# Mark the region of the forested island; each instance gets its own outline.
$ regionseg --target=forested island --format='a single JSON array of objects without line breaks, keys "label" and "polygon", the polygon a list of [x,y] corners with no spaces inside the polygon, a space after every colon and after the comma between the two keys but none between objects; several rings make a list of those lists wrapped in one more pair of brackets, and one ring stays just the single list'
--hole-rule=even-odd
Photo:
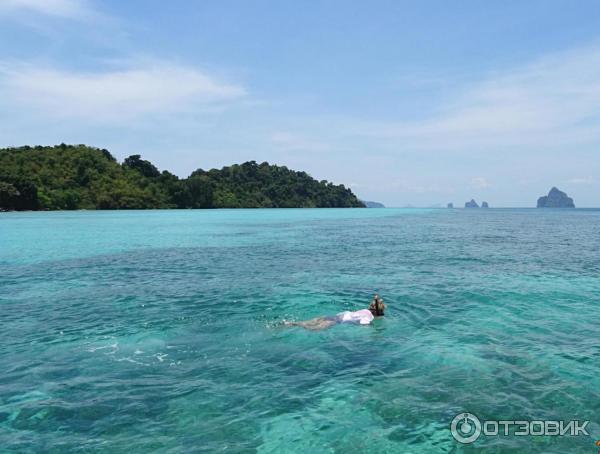
[{"label": "forested island", "polygon": [[65,210],[88,209],[147,209],[170,208],[265,208],[326,207],[362,207],[366,206],[348,188],[325,181],[316,180],[306,173],[291,170],[286,167],[251,161],[208,171],[197,169],[187,178],[180,178],[166,170],[160,171],[150,162],[137,155],[128,156],[121,164],[107,150],[81,145],[61,145],[55,146],[28,146],[0,149],[0,210]]}]

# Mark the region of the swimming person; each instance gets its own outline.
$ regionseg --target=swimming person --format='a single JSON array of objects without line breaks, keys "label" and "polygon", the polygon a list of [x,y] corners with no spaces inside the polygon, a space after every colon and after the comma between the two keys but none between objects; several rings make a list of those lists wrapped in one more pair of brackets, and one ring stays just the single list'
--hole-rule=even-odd
[{"label": "swimming person", "polygon": [[376,294],[373,299],[368,308],[356,311],[347,311],[341,312],[333,316],[329,316],[319,317],[305,321],[295,322],[284,321],[285,326],[299,326],[309,330],[323,330],[339,323],[350,323],[363,325],[367,325],[371,323],[375,317],[383,316],[386,307],[382,299]]}]

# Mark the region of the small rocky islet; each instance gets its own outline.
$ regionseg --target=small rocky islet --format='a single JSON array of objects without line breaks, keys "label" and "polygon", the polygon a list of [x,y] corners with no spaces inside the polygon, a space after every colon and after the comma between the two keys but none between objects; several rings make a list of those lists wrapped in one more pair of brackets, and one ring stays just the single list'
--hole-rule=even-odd
[{"label": "small rocky islet", "polygon": [[552,187],[548,194],[548,195],[539,197],[537,201],[537,208],[575,208],[574,200],[564,192],[555,187]]},{"label": "small rocky islet", "polygon": [[471,201],[465,203],[465,208],[489,208],[489,206],[488,202],[484,201],[483,200],[481,206],[473,199],[471,199]]}]

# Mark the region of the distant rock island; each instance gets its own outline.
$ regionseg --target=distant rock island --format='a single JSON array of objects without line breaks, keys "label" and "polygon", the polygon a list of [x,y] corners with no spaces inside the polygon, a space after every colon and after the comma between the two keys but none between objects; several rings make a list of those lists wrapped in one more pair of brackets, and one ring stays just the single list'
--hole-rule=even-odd
[{"label": "distant rock island", "polygon": [[371,201],[362,201],[367,208],[385,208],[385,207],[382,203]]},{"label": "distant rock island", "polygon": [[452,202],[451,202],[447,204],[447,208],[451,209],[455,207],[454,206]]},{"label": "distant rock island", "polygon": [[547,196],[543,196],[538,198],[537,203],[537,208],[575,208],[575,206],[572,198],[568,197],[568,195],[564,192],[555,187],[552,187]]},{"label": "distant rock island", "polygon": [[489,208],[488,202],[484,201],[483,200],[481,207],[482,208]]},{"label": "distant rock island", "polygon": [[473,199],[470,200],[472,201],[465,203],[465,208],[480,208],[476,201]]}]

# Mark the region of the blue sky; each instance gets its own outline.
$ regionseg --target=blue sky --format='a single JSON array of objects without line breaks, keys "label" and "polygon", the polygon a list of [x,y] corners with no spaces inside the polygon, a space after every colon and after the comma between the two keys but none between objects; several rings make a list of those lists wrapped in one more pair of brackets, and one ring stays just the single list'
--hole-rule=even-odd
[{"label": "blue sky", "polygon": [[493,206],[530,206],[554,184],[570,194],[579,206],[600,206],[600,1],[371,1],[367,2],[90,0],[0,0],[0,146],[31,144],[82,143],[108,148],[119,158],[136,153],[184,177],[197,168],[211,168],[249,160],[266,161],[307,171],[315,177],[349,185],[361,198],[380,201],[390,206],[463,204],[468,199],[486,200]]}]

